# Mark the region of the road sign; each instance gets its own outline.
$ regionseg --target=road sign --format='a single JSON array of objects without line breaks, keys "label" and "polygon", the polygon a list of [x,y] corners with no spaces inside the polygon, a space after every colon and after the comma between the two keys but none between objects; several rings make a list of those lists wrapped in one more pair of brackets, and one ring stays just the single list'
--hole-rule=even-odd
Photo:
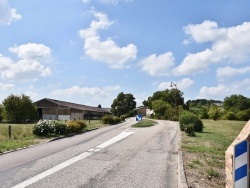
[{"label": "road sign", "polygon": [[143,115],[140,114],[136,115],[136,121],[142,121],[142,116]]},{"label": "road sign", "polygon": [[249,144],[247,140],[245,140],[239,143],[234,146],[234,184],[234,188],[248,188],[249,182]]}]

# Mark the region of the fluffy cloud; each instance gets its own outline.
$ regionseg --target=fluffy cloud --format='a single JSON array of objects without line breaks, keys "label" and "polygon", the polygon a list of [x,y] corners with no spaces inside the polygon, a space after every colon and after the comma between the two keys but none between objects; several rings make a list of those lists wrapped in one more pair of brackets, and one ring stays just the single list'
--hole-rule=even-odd
[{"label": "fluffy cloud", "polygon": [[153,54],[143,59],[139,62],[139,64],[142,68],[141,69],[149,74],[153,76],[166,76],[170,75],[170,71],[169,69],[174,66],[174,62],[175,60],[172,53],[171,52],[167,52],[158,56],[155,54]]},{"label": "fluffy cloud", "polygon": [[[188,88],[194,84],[194,81],[192,79],[188,78],[183,78],[183,79],[179,81],[176,83],[174,82],[177,88],[177,89],[184,90]],[[171,84],[172,86],[171,82],[162,82],[158,85],[158,89],[160,90],[171,89]]]},{"label": "fluffy cloud", "polygon": [[48,47],[42,44],[30,43],[22,45],[19,46],[11,47],[9,49],[10,52],[16,53],[19,58],[26,59],[42,59],[49,58],[51,55],[51,49]]},{"label": "fluffy cloud", "polygon": [[197,98],[214,99],[221,99],[225,98],[225,97],[236,93],[240,93],[242,94],[246,92],[246,90],[250,91],[250,79],[243,79],[245,80],[230,83],[230,84],[225,85],[223,84],[218,84],[217,86],[213,87],[207,87],[205,86],[200,89],[199,94],[197,97]]},{"label": "fluffy cloud", "polygon": [[9,0],[0,0],[0,13],[1,11],[0,18],[0,24],[3,25],[10,25],[12,21],[17,21],[21,19],[22,17],[22,16],[16,13],[16,9],[10,8],[8,1]]},{"label": "fluffy cloud", "polygon": [[108,64],[109,67],[115,69],[121,69],[127,67],[127,63],[131,60],[136,58],[137,51],[137,47],[133,44],[128,44],[128,45],[124,47],[120,47],[110,38],[106,40],[102,41],[101,40],[97,33],[99,29],[105,29],[114,23],[110,22],[107,16],[107,15],[97,12],[95,12],[93,13],[96,19],[91,22],[90,27],[84,30],[79,30],[79,34],[82,39],[84,39],[84,50],[86,55],[90,57],[94,60]]},{"label": "fluffy cloud", "polygon": [[44,67],[46,66],[42,64],[50,57],[51,49],[41,44],[34,44],[28,43],[30,44],[26,44],[9,48],[9,51],[16,53],[19,58],[21,58],[20,60],[16,62],[11,59],[0,54],[0,62],[1,60],[0,68],[1,74],[0,72],[1,78],[2,78],[6,80],[19,81],[35,80],[39,77],[46,77],[50,75],[51,71],[49,67]]},{"label": "fluffy cloud", "polygon": [[120,86],[116,85],[118,86],[109,86],[101,88],[97,87],[84,87],[74,86],[70,88],[64,89],[60,89],[54,90],[51,94],[51,95],[56,96],[76,96],[84,98],[89,98],[87,97],[94,98],[103,98],[108,97],[110,96],[112,92],[119,90],[120,90]]},{"label": "fluffy cloud", "polygon": [[172,70],[175,75],[181,75],[196,74],[202,72],[208,68],[212,64],[227,62],[236,64],[245,62],[250,59],[250,22],[246,22],[240,25],[234,27],[224,28],[219,28],[216,22],[204,21],[203,23],[195,25],[192,24],[185,27],[184,31],[190,36],[189,41],[193,41],[199,43],[208,43],[212,46],[203,51],[192,54],[187,55],[179,66]]},{"label": "fluffy cloud", "polygon": [[219,67],[217,70],[217,79],[218,77],[219,81],[222,81],[227,80],[235,76],[248,73],[249,71],[250,73],[250,68],[249,66],[241,68],[235,68],[227,66],[228,67]]}]

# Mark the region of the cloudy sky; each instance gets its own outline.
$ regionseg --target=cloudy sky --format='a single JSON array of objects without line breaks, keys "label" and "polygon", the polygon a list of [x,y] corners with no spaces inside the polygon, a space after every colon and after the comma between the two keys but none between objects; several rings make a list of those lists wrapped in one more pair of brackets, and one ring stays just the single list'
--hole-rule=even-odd
[{"label": "cloudy sky", "polygon": [[0,0],[0,103],[10,94],[19,95],[23,93],[31,97],[35,101],[45,98],[50,98],[94,106],[109,107],[120,92],[133,94],[136,99],[138,106],[156,91],[170,89],[170,82],[175,83],[184,94],[185,101],[195,99],[210,99],[221,100],[233,94],[241,94],[250,98],[250,0],[244,0],[211,1],[189,0],[70,0]]}]

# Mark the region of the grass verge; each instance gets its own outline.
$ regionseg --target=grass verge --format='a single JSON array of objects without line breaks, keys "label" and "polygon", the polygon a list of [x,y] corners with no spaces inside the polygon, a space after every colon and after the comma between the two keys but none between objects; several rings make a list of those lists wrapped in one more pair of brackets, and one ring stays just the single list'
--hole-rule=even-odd
[{"label": "grass verge", "polygon": [[157,122],[149,119],[141,119],[143,120],[131,126],[134,127],[149,127],[154,125],[158,123]]},{"label": "grass verge", "polygon": [[[49,137],[38,137],[33,134],[33,125],[35,124],[11,124],[11,137],[9,140],[9,124],[0,124],[0,153],[13,150],[20,148],[27,147],[31,145],[33,145],[41,143],[46,142],[52,138],[56,138],[60,136],[58,135],[52,135]],[[99,120],[91,120],[89,124],[89,121],[86,121],[87,126],[85,130],[82,132],[94,129],[104,127],[109,125],[104,124]]]},{"label": "grass verge", "polygon": [[186,135],[186,133],[182,132],[182,143],[183,157],[184,167],[189,187],[192,187],[194,183],[198,183],[201,187],[215,187],[219,188],[221,187],[225,187],[225,152],[230,145],[242,129],[245,126],[246,122],[240,121],[230,121],[222,120],[218,121],[208,120],[203,120],[204,128],[203,133],[196,133],[196,137],[190,137]]}]

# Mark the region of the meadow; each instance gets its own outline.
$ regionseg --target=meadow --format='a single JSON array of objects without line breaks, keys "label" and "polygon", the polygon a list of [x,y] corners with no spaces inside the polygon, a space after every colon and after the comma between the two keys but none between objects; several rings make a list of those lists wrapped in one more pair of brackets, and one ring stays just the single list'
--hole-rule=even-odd
[{"label": "meadow", "polygon": [[204,128],[202,133],[194,133],[197,135],[195,137],[191,137],[186,135],[186,133],[182,132],[182,141],[181,148],[183,152],[183,156],[184,168],[189,186],[192,187],[198,186],[201,187],[215,187],[219,188],[225,187],[225,152],[230,145],[236,137],[240,132],[247,122],[243,121],[237,121],[221,120],[217,121],[209,120],[202,120]]}]

